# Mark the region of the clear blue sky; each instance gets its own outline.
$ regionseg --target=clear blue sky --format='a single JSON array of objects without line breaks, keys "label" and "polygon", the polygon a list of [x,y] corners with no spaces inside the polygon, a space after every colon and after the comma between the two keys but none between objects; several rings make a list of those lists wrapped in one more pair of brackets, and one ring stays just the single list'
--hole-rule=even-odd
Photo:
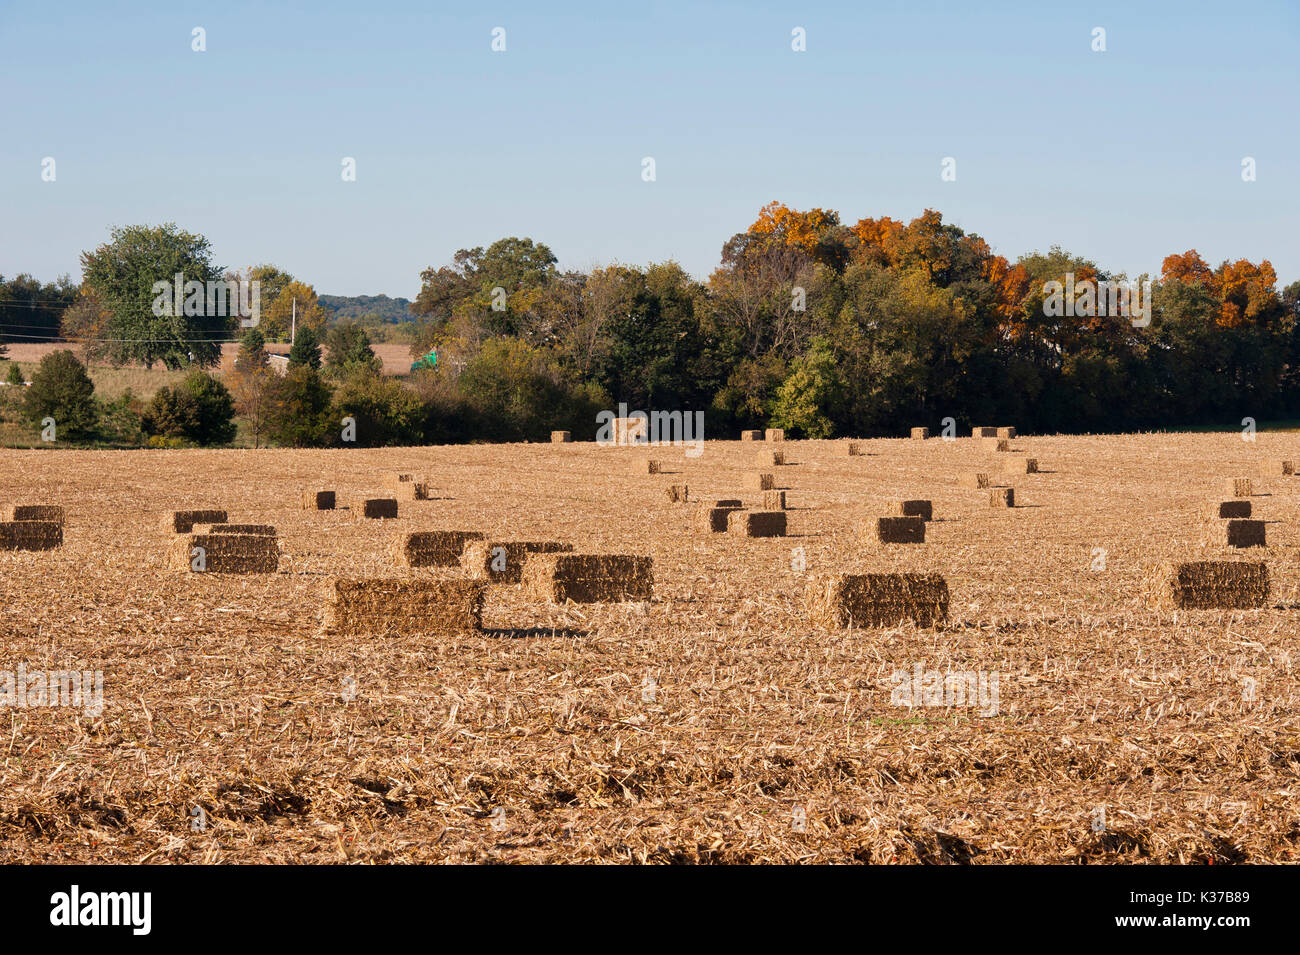
[{"label": "clear blue sky", "polygon": [[[273,261],[326,293],[415,296],[422,268],[447,262],[455,250],[518,234],[549,243],[565,268],[674,259],[702,278],[716,266],[721,245],[771,200],[836,209],[848,224],[868,215],[910,219],[930,206],[1011,258],[1055,243],[1119,272],[1157,271],[1163,256],[1195,247],[1213,265],[1227,257],[1270,258],[1283,285],[1300,278],[1300,133],[1297,126],[1300,3],[1105,2],[863,3],[469,3],[0,2],[0,273],[79,274],[79,252],[107,240],[110,225],[170,221],[208,236],[223,267]],[[940,160],[957,160],[957,182],[940,181]],[[41,159],[56,158],[57,182],[41,182]],[[1243,156],[1257,159],[1257,182],[1241,181]],[[339,178],[344,156],[356,157],[357,182]],[[1089,49],[1096,25],[1107,30],[1107,53]],[[643,156],[656,158],[657,182],[641,181]],[[791,51],[791,29],[807,30],[807,52]],[[191,29],[206,29],[207,52],[191,51]],[[495,26],[506,28],[507,52],[489,49]]]}]

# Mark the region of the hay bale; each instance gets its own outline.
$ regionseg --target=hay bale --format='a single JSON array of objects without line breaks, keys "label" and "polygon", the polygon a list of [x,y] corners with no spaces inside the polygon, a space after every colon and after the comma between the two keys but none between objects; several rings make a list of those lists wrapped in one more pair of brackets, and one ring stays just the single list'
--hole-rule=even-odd
[{"label": "hay bale", "polygon": [[409,532],[395,538],[393,549],[395,562],[398,566],[411,567],[452,567],[459,566],[466,541],[485,540],[485,534],[475,531],[447,530]]},{"label": "hay bale", "polygon": [[572,435],[570,431],[552,431],[550,434],[550,439],[551,443],[572,443]]},{"label": "hay bale", "polygon": [[889,516],[877,518],[875,529],[876,539],[883,543],[924,543],[925,535],[925,522],[921,517],[905,516]]},{"label": "hay bale", "polygon": [[764,433],[764,437],[767,442],[779,442],[785,440],[784,429],[767,428]]},{"label": "hay bale", "polygon": [[470,578],[485,579],[494,584],[517,583],[522,579],[523,568],[530,555],[573,552],[573,545],[554,541],[492,541],[473,539],[465,543],[459,563]]},{"label": "hay bale", "polygon": [[1290,476],[1295,474],[1295,464],[1293,460],[1273,459],[1264,459],[1260,465],[1260,473],[1264,476]]},{"label": "hay bale", "polygon": [[1029,474],[1038,473],[1038,463],[1036,458],[1032,458],[1021,456],[1014,456],[1003,460],[1005,473],[1024,474]]},{"label": "hay bale", "polygon": [[0,550],[9,551],[38,551],[49,550],[61,547],[63,540],[63,525],[55,521],[45,521],[26,520],[0,522]]},{"label": "hay bale", "polygon": [[774,475],[766,472],[752,472],[744,475],[743,481],[743,485],[746,490],[753,491],[764,491],[773,490],[775,487]]},{"label": "hay bale", "polygon": [[1226,522],[1226,546],[1237,548],[1256,547],[1266,546],[1266,524],[1263,520],[1231,519]]},{"label": "hay bale", "polygon": [[763,510],[768,511],[786,510],[786,492],[782,490],[767,491],[763,493]]},{"label": "hay bale", "polygon": [[1014,488],[1005,487],[1007,488],[994,488],[990,490],[989,501],[991,507],[1000,507],[1013,508],[1015,504]]},{"label": "hay bale", "polygon": [[1149,595],[1157,605],[1170,606],[1180,609],[1246,609],[1262,607],[1269,601],[1271,589],[1268,568],[1264,562],[1218,561],[1194,561],[1162,564],[1152,576]]},{"label": "hay bale", "polygon": [[752,537],[785,537],[787,529],[787,516],[784,510],[756,511],[730,510],[728,514],[727,532],[737,536]]},{"label": "hay bale", "polygon": [[398,501],[394,498],[368,498],[357,501],[354,506],[365,519],[395,519],[398,515]]},{"label": "hay bale", "polygon": [[1231,497],[1240,498],[1247,498],[1252,496],[1253,492],[1253,487],[1251,479],[1245,478],[1234,478],[1225,480],[1224,488],[1225,494]]},{"label": "hay bale", "polygon": [[846,452],[848,456],[865,456],[865,448],[862,444],[855,442],[848,442],[846,446]]},{"label": "hay bale", "polygon": [[522,582],[526,592],[538,599],[559,604],[569,600],[579,603],[651,599],[653,592],[653,559],[646,556],[622,555],[555,554],[532,556],[525,563]]},{"label": "hay bale", "polygon": [[978,438],[997,437],[997,427],[974,427],[972,430],[972,436]]},{"label": "hay bale", "polygon": [[62,506],[54,505],[28,504],[30,505],[7,505],[0,508],[0,521],[7,522],[53,522],[61,525],[65,523],[65,512]]},{"label": "hay bale", "polygon": [[1010,450],[1010,441],[1004,438],[994,437],[980,439],[984,450],[998,452],[1006,452]]},{"label": "hay bale", "polygon": [[420,479],[410,474],[393,472],[386,475],[384,479],[384,488],[398,501],[430,500],[434,489],[432,483],[424,479]]},{"label": "hay bale", "polygon": [[828,628],[893,626],[908,620],[926,628],[946,619],[949,602],[949,590],[945,579],[938,574],[873,573],[857,575],[845,574],[811,582],[805,601],[814,623]]},{"label": "hay bale", "polygon": [[336,506],[336,492],[331,490],[316,490],[308,489],[302,491],[300,502],[301,509],[310,510],[333,510]]},{"label": "hay bale", "polygon": [[1209,505],[1210,517],[1214,519],[1243,519],[1252,517],[1252,502],[1248,500],[1230,500],[1232,501],[1213,502]]},{"label": "hay bale", "polygon": [[763,440],[763,433],[758,430],[743,430],[740,434],[740,440],[743,442],[754,442]]},{"label": "hay bale", "polygon": [[726,532],[728,528],[728,515],[734,511],[743,510],[743,506],[737,501],[734,506],[700,507],[696,520],[698,528],[707,533],[717,533]]},{"label": "hay bale", "polygon": [[662,473],[662,462],[659,460],[652,459],[650,460],[634,460],[631,464],[631,469],[633,474],[648,474],[653,475]]},{"label": "hay bale", "polygon": [[185,538],[173,540],[167,561],[172,569],[187,572],[225,574],[256,574],[277,572],[280,554],[279,541],[273,536],[249,534],[189,534]]},{"label": "hay bale", "polygon": [[642,444],[647,444],[649,440],[648,429],[648,419],[640,416],[629,416],[629,417],[613,419],[613,427],[614,445],[619,446],[626,446]]},{"label": "hay bale", "polygon": [[274,526],[261,524],[196,524],[192,530],[193,533],[205,535],[212,534],[237,534],[267,536],[277,536],[277,531]]},{"label": "hay bale", "polygon": [[785,454],[783,450],[761,449],[756,456],[756,463],[758,467],[781,466],[785,464]]},{"label": "hay bale", "polygon": [[1011,439],[1015,439],[1017,435],[1015,427],[998,427],[996,430],[996,436],[1000,438]]},{"label": "hay bale", "polygon": [[225,510],[208,509],[194,510],[174,511],[163,516],[162,524],[164,531],[187,534],[191,532],[195,524],[207,524],[226,523],[229,518]]},{"label": "hay bale", "polygon": [[963,487],[974,489],[984,489],[990,487],[990,479],[988,473],[978,472],[964,472],[960,478],[960,482]]},{"label": "hay bale", "polygon": [[346,634],[371,633],[401,634],[461,632],[482,630],[481,615],[487,584],[478,580],[419,577],[402,579],[382,578],[357,579],[341,578],[331,580],[326,590],[322,622],[325,629]]},{"label": "hay bale", "polygon": [[666,494],[670,503],[688,503],[689,489],[688,485],[682,484],[672,484],[666,490]]},{"label": "hay bale", "polygon": [[914,427],[910,429],[910,436],[912,440],[927,440],[930,436],[930,431],[928,427]]},{"label": "hay bale", "polygon": [[716,508],[743,508],[745,505],[741,499],[717,499],[712,506]]},{"label": "hay bale", "polygon": [[933,517],[933,508],[931,500],[906,500],[894,502],[892,506],[892,512],[895,516],[912,517],[918,517],[925,521],[931,521]]}]

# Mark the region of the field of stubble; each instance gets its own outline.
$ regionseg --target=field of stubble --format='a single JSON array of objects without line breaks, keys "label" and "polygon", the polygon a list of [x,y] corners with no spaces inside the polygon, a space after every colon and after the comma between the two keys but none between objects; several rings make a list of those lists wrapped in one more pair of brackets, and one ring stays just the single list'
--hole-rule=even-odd
[{"label": "field of stubble", "polygon": [[[1143,576],[1164,555],[1194,548],[1225,477],[1255,475],[1260,457],[1300,457],[1300,436],[1219,434],[1016,439],[1048,473],[1009,478],[1023,507],[991,510],[985,492],[960,488],[957,475],[996,460],[975,441],[865,441],[869,455],[849,458],[839,442],[790,442],[776,484],[789,489],[790,538],[749,540],[695,531],[691,506],[668,504],[662,488],[684,480],[695,498],[738,496],[756,445],[713,441],[693,460],[680,449],[603,449],[587,443],[332,451],[0,451],[0,501],[66,505],[65,547],[46,553],[0,553],[0,669],[102,669],[105,707],[98,718],[70,709],[0,709],[0,862],[957,862],[1287,862],[1300,860],[1300,721],[1292,653],[1300,627],[1300,478],[1257,479],[1255,506],[1267,519],[1274,607],[1262,611],[1157,613],[1144,605]],[[491,537],[572,541],[579,550],[653,555],[656,598],[647,604],[546,607],[529,602],[515,587],[492,588],[482,635],[354,638],[319,633],[320,591],[331,573],[420,574],[391,567],[390,540],[402,530],[479,529]],[[885,567],[942,571],[952,591],[949,623],[937,629],[821,630],[801,606],[810,577]],[[276,524],[284,553],[278,575],[217,577],[167,571],[163,510],[225,506],[232,520]],[[427,473],[447,499],[404,504],[396,522],[296,509],[302,486],[378,492],[384,469]],[[997,673],[999,711],[891,705],[892,673],[915,668]],[[875,545],[863,533],[890,499],[932,498],[936,513],[923,546]],[[671,474],[631,476],[630,457],[662,457]]]}]

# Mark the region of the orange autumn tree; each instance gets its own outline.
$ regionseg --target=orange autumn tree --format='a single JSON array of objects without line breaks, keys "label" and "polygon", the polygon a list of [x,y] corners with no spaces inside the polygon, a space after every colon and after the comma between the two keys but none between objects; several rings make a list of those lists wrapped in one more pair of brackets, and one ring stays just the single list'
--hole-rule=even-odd
[{"label": "orange autumn tree", "polygon": [[840,224],[837,212],[816,208],[803,212],[794,210],[776,200],[761,208],[758,218],[747,230],[750,234],[763,237],[770,241],[812,254],[828,230]]},{"label": "orange autumn tree", "polygon": [[1280,298],[1276,289],[1276,271],[1267,259],[1257,265],[1245,259],[1223,263],[1213,271],[1194,249],[1165,257],[1162,266],[1161,281],[1200,285],[1219,302],[1219,313],[1215,323],[1221,328],[1236,328],[1251,324],[1267,325],[1280,311]]}]

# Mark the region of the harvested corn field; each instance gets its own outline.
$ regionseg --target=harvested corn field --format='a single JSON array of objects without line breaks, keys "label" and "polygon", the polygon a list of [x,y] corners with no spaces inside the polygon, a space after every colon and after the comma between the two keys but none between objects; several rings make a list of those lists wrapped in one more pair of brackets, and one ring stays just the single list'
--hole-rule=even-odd
[{"label": "harvested corn field", "polygon": [[[1252,519],[1268,521],[1267,545],[1242,551],[1206,538],[1207,509],[1234,476],[1257,473],[1261,457],[1300,458],[1300,437],[1260,433],[1254,446],[1231,434],[1015,438],[1047,470],[1015,476],[1019,507],[997,508],[962,476],[989,466],[980,440],[861,440],[868,457],[847,457],[840,441],[788,441],[779,484],[791,490],[785,538],[746,538],[712,531],[700,508],[670,504],[665,487],[689,482],[692,500],[740,502],[754,469],[754,443],[708,442],[699,458],[662,446],[666,475],[630,475],[630,450],[579,442],[338,451],[0,451],[0,484],[7,500],[63,506],[62,547],[0,552],[0,669],[103,671],[103,712],[44,706],[6,708],[6,755],[0,761],[0,862],[345,862],[467,861],[678,862],[1300,862],[1300,730],[1295,635],[1300,625],[1300,477],[1278,473],[1254,478]],[[561,542],[584,554],[651,558],[650,595],[585,604],[541,599],[525,580],[534,561],[559,562],[565,555],[528,555],[520,584],[470,580],[463,567],[396,567],[393,538],[446,530],[482,533],[484,542]],[[273,574],[177,573],[169,561],[176,521],[160,534],[159,515],[202,505],[277,531],[280,556]],[[862,574],[937,575],[947,589],[947,614],[929,621],[828,618],[836,594],[809,605],[815,580]],[[365,499],[399,468],[427,476],[441,499],[403,501],[396,518],[377,522],[303,505],[303,487],[336,488],[341,503]],[[932,501],[924,546],[885,547],[863,537],[890,502]],[[883,613],[925,602],[902,587],[876,596]],[[1091,821],[1104,805],[1109,829],[1095,833]],[[1192,564],[1223,561],[1235,569],[1198,571]],[[204,810],[206,832],[192,830],[194,808]]]}]

